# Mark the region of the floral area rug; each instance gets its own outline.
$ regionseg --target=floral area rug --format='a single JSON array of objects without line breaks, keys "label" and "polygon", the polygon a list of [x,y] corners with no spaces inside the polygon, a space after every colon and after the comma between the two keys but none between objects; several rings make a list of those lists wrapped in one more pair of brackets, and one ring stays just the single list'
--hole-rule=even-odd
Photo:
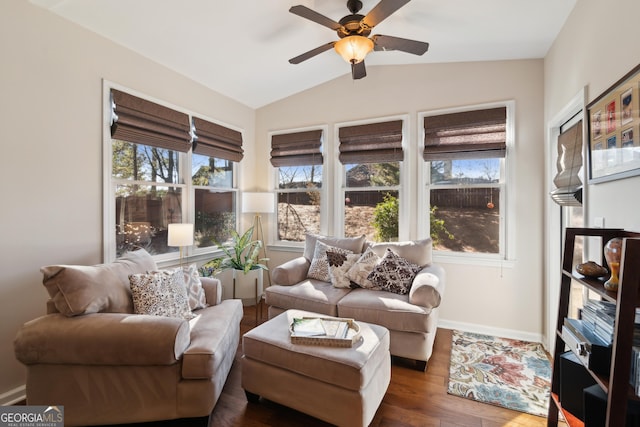
[{"label": "floral area rug", "polygon": [[453,330],[448,390],[450,394],[539,416],[546,417],[549,400],[551,369],[551,364],[541,344],[457,331]]}]

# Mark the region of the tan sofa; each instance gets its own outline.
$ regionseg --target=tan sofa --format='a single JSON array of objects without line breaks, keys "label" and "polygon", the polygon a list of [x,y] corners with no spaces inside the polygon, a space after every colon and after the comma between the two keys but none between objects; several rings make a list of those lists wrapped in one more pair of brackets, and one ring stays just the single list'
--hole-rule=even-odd
[{"label": "tan sofa", "polygon": [[[305,242],[304,255],[284,263],[272,270],[272,285],[265,290],[265,301],[269,308],[269,319],[289,309],[299,309],[327,315],[350,318],[383,326],[390,330],[390,351],[392,355],[416,360],[418,369],[424,370],[431,355],[436,334],[440,303],[445,287],[445,275],[442,267],[432,262],[432,239],[403,242],[367,243],[363,238],[342,238],[308,235]],[[422,267],[415,277],[407,294],[401,294],[380,290],[357,288],[339,288],[326,281],[308,278],[309,271],[314,254],[314,249],[318,240],[330,246],[347,249],[355,253],[362,253],[368,247],[380,257],[384,256],[388,248],[405,259]]]},{"label": "tan sofa", "polygon": [[201,283],[208,306],[193,311],[193,320],[134,313],[128,276],[132,274],[156,270],[155,262],[146,251],[135,251],[111,264],[87,267],[71,266],[44,267],[45,283],[51,297],[47,306],[48,314],[26,323],[18,332],[15,342],[15,355],[27,368],[27,405],[65,405],[65,425],[88,425],[115,424],[209,416],[221,393],[237,351],[240,335],[239,326],[243,313],[240,300],[221,300],[221,283],[216,279],[202,278]]}]

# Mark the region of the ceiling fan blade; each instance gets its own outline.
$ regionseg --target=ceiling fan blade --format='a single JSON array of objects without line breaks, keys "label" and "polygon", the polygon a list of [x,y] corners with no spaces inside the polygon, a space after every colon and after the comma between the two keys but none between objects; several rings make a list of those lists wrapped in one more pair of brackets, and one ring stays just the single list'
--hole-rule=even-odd
[{"label": "ceiling fan blade", "polygon": [[372,28],[377,25],[411,0],[382,0],[362,19],[362,23],[363,23],[370,28]]},{"label": "ceiling fan blade", "polygon": [[422,55],[429,49],[429,43],[407,39],[390,36],[380,35],[375,35],[370,38],[374,41],[374,50],[378,51],[383,50],[397,50],[417,55]]},{"label": "ceiling fan blade", "polygon": [[335,42],[330,42],[320,46],[316,48],[290,59],[288,63],[294,64],[298,64],[319,54],[330,49],[334,46]]},{"label": "ceiling fan blade", "polygon": [[342,25],[335,21],[305,6],[301,5],[297,5],[291,7],[288,11],[294,14],[307,19],[336,31],[342,28]]},{"label": "ceiling fan blade", "polygon": [[352,72],[352,76],[353,80],[361,79],[362,78],[366,77],[366,69],[364,61],[355,64],[351,64]]}]

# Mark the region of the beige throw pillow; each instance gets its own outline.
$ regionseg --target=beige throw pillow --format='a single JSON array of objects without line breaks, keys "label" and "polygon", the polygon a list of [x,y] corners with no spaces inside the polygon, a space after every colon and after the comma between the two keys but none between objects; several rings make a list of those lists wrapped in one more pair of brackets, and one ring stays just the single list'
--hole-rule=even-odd
[{"label": "beige throw pillow", "polygon": [[367,237],[364,235],[358,237],[342,238],[307,233],[305,236],[305,243],[303,255],[308,261],[312,261],[314,254],[317,240],[330,246],[349,250],[354,253],[362,253],[364,245]]},{"label": "beige throw pillow", "polygon": [[136,251],[127,253],[112,263],[91,266],[69,265],[54,265],[42,267],[43,283],[57,310],[67,316],[73,316],[101,312],[126,313],[134,313],[129,284],[129,275],[157,269],[156,263],[148,252],[141,249]]}]

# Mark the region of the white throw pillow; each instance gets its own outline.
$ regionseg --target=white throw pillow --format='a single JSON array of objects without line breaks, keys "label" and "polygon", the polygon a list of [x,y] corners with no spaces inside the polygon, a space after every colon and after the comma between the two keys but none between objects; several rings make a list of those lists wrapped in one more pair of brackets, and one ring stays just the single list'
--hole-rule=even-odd
[{"label": "white throw pillow", "polygon": [[183,267],[184,275],[184,280],[187,291],[190,309],[193,310],[199,309],[207,307],[206,298],[204,290],[196,264],[194,263],[187,267]]},{"label": "white throw pillow", "polygon": [[375,266],[380,260],[379,256],[370,248],[367,249],[351,268],[347,271],[347,277],[353,282],[362,288],[371,289],[381,289],[367,278],[371,272],[372,272]]},{"label": "white throw pillow", "polygon": [[147,273],[137,274],[133,274],[129,276],[135,314],[144,314],[171,317],[181,318],[189,320],[196,316],[191,312],[189,305],[187,291],[184,282],[184,271],[179,268],[172,270],[156,271]]},{"label": "white throw pillow", "polygon": [[329,265],[326,253],[329,250],[336,253],[347,254],[353,253],[349,250],[330,246],[318,240],[315,249],[313,258],[308,272],[307,277],[310,278],[327,282],[331,281],[329,273]]},{"label": "white throw pillow", "polygon": [[347,277],[347,272],[360,257],[360,254],[344,254],[328,250],[326,253],[328,259],[330,280],[333,286],[337,288],[352,288],[351,280]]}]

